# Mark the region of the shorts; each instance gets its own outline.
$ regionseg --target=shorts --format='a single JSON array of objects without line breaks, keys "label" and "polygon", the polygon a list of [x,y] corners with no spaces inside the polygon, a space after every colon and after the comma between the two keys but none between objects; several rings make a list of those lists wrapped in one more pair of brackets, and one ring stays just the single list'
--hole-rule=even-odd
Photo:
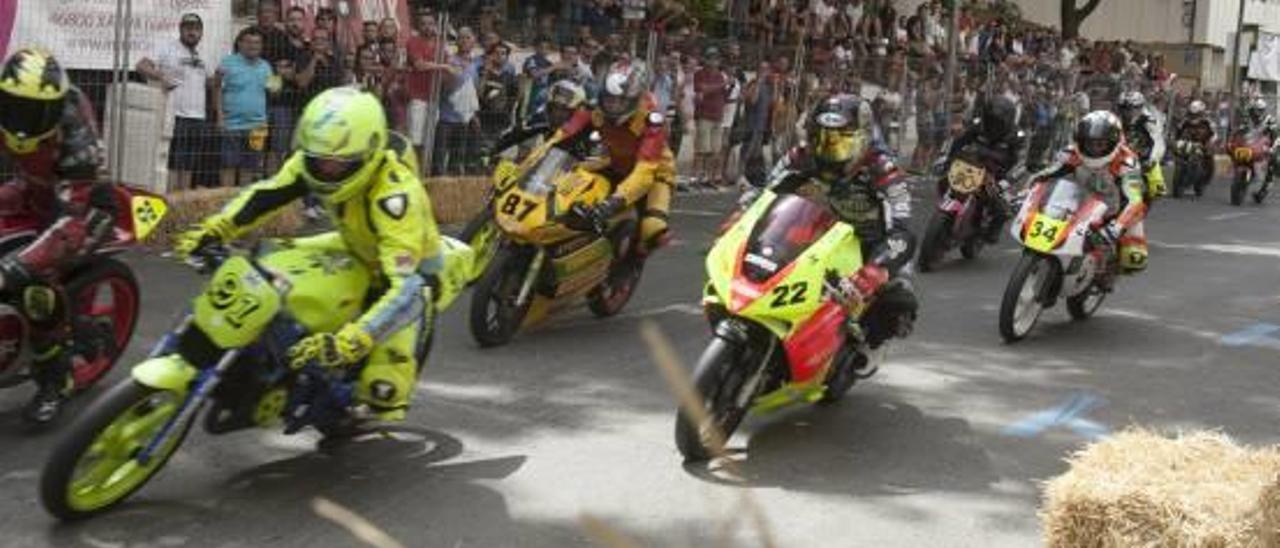
[{"label": "shorts", "polygon": [[263,168],[263,158],[262,151],[254,151],[249,148],[249,138],[251,130],[224,130],[222,134],[221,151],[221,169],[246,169],[257,170]]},{"label": "shorts", "polygon": [[719,121],[703,120],[696,120],[695,147],[695,153],[702,155],[717,154],[722,147],[724,129]]},{"label": "shorts", "polygon": [[268,110],[270,134],[270,152],[287,153],[292,150],[292,143],[293,133],[296,123],[296,116],[292,107],[288,106],[271,106]]},{"label": "shorts", "polygon": [[195,171],[199,169],[201,155],[212,154],[214,150],[212,145],[213,141],[207,132],[209,127],[203,119],[176,117],[173,132],[169,153],[168,169],[178,171]]},{"label": "shorts", "polygon": [[413,99],[409,101],[407,112],[407,132],[412,143],[416,146],[421,146],[425,137],[426,128],[427,126],[428,104],[425,100],[417,99]]}]

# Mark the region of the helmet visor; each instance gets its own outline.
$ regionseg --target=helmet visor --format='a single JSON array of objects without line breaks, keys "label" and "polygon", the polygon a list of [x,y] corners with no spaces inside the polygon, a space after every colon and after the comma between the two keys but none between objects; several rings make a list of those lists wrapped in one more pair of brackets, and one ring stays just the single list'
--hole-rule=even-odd
[{"label": "helmet visor", "polygon": [[0,93],[0,128],[20,138],[39,138],[51,133],[57,126],[61,118],[63,100],[39,100],[14,96],[7,93]]},{"label": "helmet visor", "polygon": [[335,191],[346,181],[362,168],[365,162],[364,158],[349,158],[309,155],[305,156],[305,168],[309,176],[319,184],[317,190],[326,193]]},{"label": "helmet visor", "polygon": [[816,159],[829,164],[849,162],[861,156],[865,148],[866,139],[862,132],[855,131],[851,129],[821,128],[817,132],[814,145],[814,152]]},{"label": "helmet visor", "polygon": [[1082,140],[1079,145],[1082,153],[1087,158],[1101,158],[1109,155],[1116,146],[1110,139],[1103,137],[1090,137]]},{"label": "helmet visor", "polygon": [[571,109],[578,108],[580,101],[580,97],[572,89],[565,86],[556,86],[552,88],[549,100],[551,104],[556,105],[562,108]]},{"label": "helmet visor", "polygon": [[629,113],[629,103],[628,99],[620,95],[602,94],[600,101],[601,108],[605,114],[611,117],[616,117],[625,115]]}]

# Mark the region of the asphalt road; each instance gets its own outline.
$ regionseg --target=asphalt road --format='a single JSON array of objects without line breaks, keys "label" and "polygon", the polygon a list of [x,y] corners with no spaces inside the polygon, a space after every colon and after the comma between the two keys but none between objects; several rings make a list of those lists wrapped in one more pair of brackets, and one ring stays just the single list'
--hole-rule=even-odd
[{"label": "asphalt road", "polygon": [[[599,322],[579,308],[502,348],[479,351],[465,330],[465,299],[442,318],[436,347],[408,423],[433,440],[429,447],[371,444],[328,455],[313,451],[315,438],[255,430],[216,438],[198,431],[158,478],[118,511],[84,523],[60,526],[40,509],[35,493],[39,469],[57,433],[34,436],[20,433],[15,410],[28,395],[26,387],[0,396],[0,546],[176,547],[185,546],[350,546],[356,538],[312,510],[312,499],[322,496],[359,514],[409,546],[590,546],[581,519],[585,512],[650,546],[705,546],[727,535],[736,545],[755,545],[766,534],[783,546],[1026,546],[1038,544],[1039,483],[1065,469],[1062,459],[1088,439],[1135,423],[1165,428],[1219,428],[1250,443],[1278,442],[1280,372],[1267,322],[1280,325],[1277,261],[1280,251],[1280,205],[1229,207],[1221,182],[1200,202],[1166,200],[1155,209],[1147,229],[1153,242],[1150,272],[1122,282],[1095,319],[1073,324],[1061,307],[1046,314],[1037,333],[1015,347],[1001,344],[996,328],[997,304],[1018,252],[1008,241],[972,262],[957,261],[918,280],[923,297],[922,317],[913,338],[897,346],[881,373],[834,407],[802,407],[750,420],[731,443],[743,477],[683,466],[671,440],[674,405],[637,332],[644,319],[657,321],[687,362],[695,360],[709,334],[696,306],[703,275],[702,259],[729,196],[681,196],[673,213],[680,242],[651,260],[638,294],[621,317]],[[190,271],[157,258],[134,257],[144,287],[145,309],[141,327],[115,379],[156,339],[202,281]],[[932,201],[916,203],[922,223]],[[765,526],[748,519],[754,506]]]}]

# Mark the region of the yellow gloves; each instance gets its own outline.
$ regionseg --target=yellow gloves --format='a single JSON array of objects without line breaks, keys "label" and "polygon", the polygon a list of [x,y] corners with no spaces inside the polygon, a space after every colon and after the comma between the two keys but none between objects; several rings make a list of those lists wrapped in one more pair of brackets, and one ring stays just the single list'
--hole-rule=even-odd
[{"label": "yellow gloves", "polygon": [[372,349],[373,341],[369,334],[354,324],[348,324],[335,333],[321,333],[311,335],[303,339],[290,348],[288,354],[291,368],[298,369],[313,361],[322,367],[335,367],[355,364],[368,355]]},{"label": "yellow gloves", "polygon": [[182,258],[187,258],[204,247],[213,243],[224,243],[231,239],[234,233],[234,228],[232,224],[220,216],[214,216],[209,218],[180,235],[175,245],[175,254]]}]

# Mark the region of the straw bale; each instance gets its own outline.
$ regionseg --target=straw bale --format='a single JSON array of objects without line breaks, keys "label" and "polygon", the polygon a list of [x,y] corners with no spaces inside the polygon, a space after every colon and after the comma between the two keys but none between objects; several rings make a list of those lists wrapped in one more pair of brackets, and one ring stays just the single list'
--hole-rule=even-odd
[{"label": "straw bale", "polygon": [[1198,548],[1275,546],[1276,532],[1280,524],[1280,486],[1276,481],[1280,466],[1280,451],[1275,448],[1252,449],[1237,444],[1228,437],[1217,432],[1191,432],[1170,438],[1142,429],[1130,429],[1084,448],[1068,459],[1069,471],[1047,482],[1041,515],[1046,545],[1053,547],[1173,547]]},{"label": "straw bale", "polygon": [[472,176],[474,177],[439,177],[427,179],[427,185],[438,224],[460,224],[469,220],[484,207],[490,182],[487,177]]}]

